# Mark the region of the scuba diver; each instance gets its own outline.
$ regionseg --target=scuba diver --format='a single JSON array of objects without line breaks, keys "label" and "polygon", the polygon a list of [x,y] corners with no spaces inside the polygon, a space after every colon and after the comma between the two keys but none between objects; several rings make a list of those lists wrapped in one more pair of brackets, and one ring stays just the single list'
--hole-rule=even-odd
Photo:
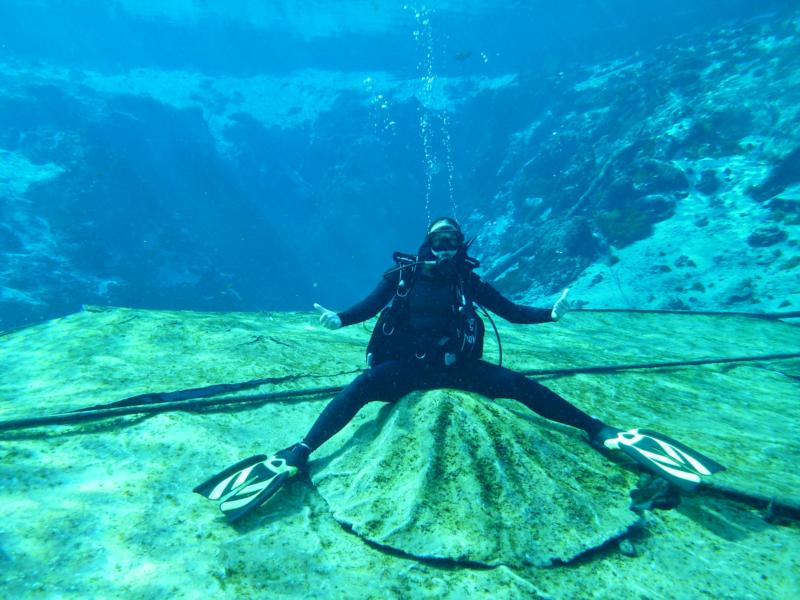
[{"label": "scuba diver", "polygon": [[473,272],[480,264],[467,254],[472,241],[466,242],[460,226],[455,220],[445,216],[432,222],[417,255],[394,253],[396,266],[385,273],[374,290],[365,299],[339,314],[314,303],[323,326],[331,330],[363,322],[380,313],[367,348],[368,368],[331,400],[303,439],[271,456],[255,455],[233,465],[194,488],[195,492],[218,502],[229,523],[238,520],[271,498],[287,480],[306,468],[310,455],[346,425],[370,401],[395,402],[412,391],[451,388],[477,393],[491,399],[504,398],[517,400],[542,417],[586,431],[590,443],[599,449],[620,449],[644,467],[681,489],[691,491],[700,483],[700,477],[724,469],[718,463],[659,433],[645,429],[619,430],[584,412],[544,386],[511,369],[482,360],[484,326],[475,307],[486,309],[513,323],[530,324],[556,322],[570,309],[566,288],[552,308],[536,308],[513,303]]}]

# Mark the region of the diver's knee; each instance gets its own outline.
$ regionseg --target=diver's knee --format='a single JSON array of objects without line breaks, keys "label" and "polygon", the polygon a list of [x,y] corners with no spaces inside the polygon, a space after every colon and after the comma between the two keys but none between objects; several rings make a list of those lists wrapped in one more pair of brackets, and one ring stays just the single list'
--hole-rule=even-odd
[{"label": "diver's knee", "polygon": [[374,394],[390,384],[393,379],[397,377],[400,366],[397,361],[388,361],[365,370],[352,383],[353,387],[361,394]]}]

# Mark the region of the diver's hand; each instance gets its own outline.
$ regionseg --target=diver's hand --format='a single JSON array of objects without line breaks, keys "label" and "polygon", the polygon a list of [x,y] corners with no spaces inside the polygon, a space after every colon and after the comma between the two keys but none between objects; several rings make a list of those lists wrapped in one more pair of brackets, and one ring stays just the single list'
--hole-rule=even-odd
[{"label": "diver's hand", "polygon": [[551,313],[551,317],[554,321],[558,321],[562,316],[572,309],[571,303],[566,299],[570,288],[565,288],[562,293],[561,297],[557,300],[552,309]]},{"label": "diver's hand", "polygon": [[340,318],[335,312],[322,307],[319,303],[314,303],[314,308],[320,312],[320,324],[329,329],[334,330],[339,328],[343,325]]}]

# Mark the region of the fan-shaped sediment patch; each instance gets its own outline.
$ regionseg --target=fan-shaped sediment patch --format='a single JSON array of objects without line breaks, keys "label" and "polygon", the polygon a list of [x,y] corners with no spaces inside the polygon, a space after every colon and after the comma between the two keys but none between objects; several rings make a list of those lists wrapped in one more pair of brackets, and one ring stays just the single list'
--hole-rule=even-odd
[{"label": "fan-shaped sediment patch", "polygon": [[381,410],[376,419],[362,426],[351,438],[335,439],[324,446],[311,477],[338,521],[369,541],[415,556],[484,563],[488,565],[544,565],[570,560],[621,535],[638,519],[630,509],[629,491],[635,486],[635,476],[602,456],[587,445],[578,431],[543,420],[512,400],[493,401],[473,394],[448,389],[413,394]]}]

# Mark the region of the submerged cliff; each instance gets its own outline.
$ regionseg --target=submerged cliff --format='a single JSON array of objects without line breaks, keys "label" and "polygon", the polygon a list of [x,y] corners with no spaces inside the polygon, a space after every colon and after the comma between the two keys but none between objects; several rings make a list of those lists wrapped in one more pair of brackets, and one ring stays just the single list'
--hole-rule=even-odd
[{"label": "submerged cliff", "polygon": [[[800,40],[797,11],[778,2],[744,11],[724,2],[720,14],[694,9],[626,25],[616,42],[575,15],[548,25],[544,11],[491,14],[514,23],[517,52],[508,49],[508,39],[493,39],[474,15],[482,35],[469,38],[458,28],[466,23],[449,12],[405,13],[382,25],[378,10],[365,36],[329,33],[310,42],[289,27],[292,19],[270,15],[268,33],[217,19],[195,15],[178,22],[127,14],[124,7],[54,12],[29,3],[16,15],[10,2],[3,24],[9,50],[0,68],[0,330],[76,311],[82,303],[197,310],[295,310],[309,306],[312,294],[340,309],[364,296],[395,250],[415,251],[429,216],[456,211],[472,235],[486,275],[508,293],[538,304],[569,285],[588,306],[706,308],[768,311],[798,306],[798,106]],[[163,54],[161,45],[141,54],[102,35],[106,30],[120,39],[182,39],[183,51]],[[108,52],[57,53],[84,34]],[[12,26],[35,18],[52,25],[41,29]],[[246,60],[236,52],[249,43],[259,50]],[[76,26],[56,37],[62,18]],[[526,22],[542,36],[522,35]],[[220,54],[208,53],[208,39],[215,40]],[[643,27],[654,41],[640,39],[636,27]]]}]

